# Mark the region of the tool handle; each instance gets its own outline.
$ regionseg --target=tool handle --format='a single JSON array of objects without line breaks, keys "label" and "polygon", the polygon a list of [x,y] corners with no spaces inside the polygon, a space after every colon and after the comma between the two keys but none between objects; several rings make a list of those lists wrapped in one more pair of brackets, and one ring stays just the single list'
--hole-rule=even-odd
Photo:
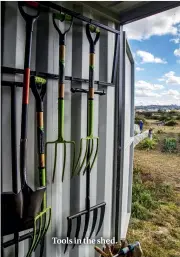
[{"label": "tool handle", "polygon": [[31,76],[30,83],[31,89],[36,101],[36,112],[43,112],[43,103],[44,97],[46,93],[46,79],[36,76]]},{"label": "tool handle", "polygon": [[[27,119],[29,100],[30,75],[30,67],[31,53],[32,39],[33,25],[34,21],[38,18],[40,12],[39,8],[39,4],[37,10],[37,14],[33,16],[28,14],[23,10],[23,6],[26,5],[25,2],[20,2],[19,0],[18,4],[19,10],[26,22],[26,35],[25,48],[24,69],[23,91],[22,104],[21,125],[21,130],[20,151],[20,168],[21,182],[21,186],[24,186],[27,182],[26,174],[27,160],[27,125],[28,121]],[[32,7],[32,3],[27,5]],[[34,5],[33,8],[35,7]]]},{"label": "tool handle", "polygon": [[63,141],[64,139],[64,99],[59,98],[58,101],[58,139],[59,141]]},{"label": "tool handle", "polygon": [[100,254],[104,257],[108,257],[108,256],[104,251],[99,248],[100,247],[95,246],[94,249]]},{"label": "tool handle", "polygon": [[[34,22],[36,18],[37,19],[39,17],[40,11],[40,7],[39,3],[32,1],[18,1],[18,6],[21,14],[27,23],[28,22]],[[23,6],[26,6],[36,10],[37,12],[36,14],[32,15],[28,14],[24,11]]]},{"label": "tool handle", "polygon": [[[89,99],[94,99],[94,74],[95,56],[95,46],[98,41],[100,36],[100,32],[99,29],[94,26],[90,25],[91,24],[86,24],[86,34],[90,45],[89,58]],[[92,38],[91,33],[95,33],[96,35],[94,41]]]},{"label": "tool handle", "polygon": [[[60,45],[65,45],[65,36],[69,31],[71,28],[73,21],[73,17],[67,14],[61,13],[53,13],[52,17],[53,21],[53,24],[55,28],[59,34],[60,40]],[[63,34],[59,27],[56,23],[55,19],[56,20],[63,22],[66,21],[70,22],[69,26],[64,32]]]},{"label": "tool handle", "polygon": [[94,100],[92,99],[88,99],[88,136],[93,136],[94,118]]}]

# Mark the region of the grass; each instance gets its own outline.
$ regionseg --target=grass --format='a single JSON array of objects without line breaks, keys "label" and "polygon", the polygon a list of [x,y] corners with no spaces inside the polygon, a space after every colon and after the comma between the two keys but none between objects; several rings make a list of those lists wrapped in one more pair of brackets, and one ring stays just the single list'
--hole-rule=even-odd
[{"label": "grass", "polygon": [[[180,137],[178,129],[171,127],[158,127],[154,129],[158,139],[153,150],[148,151],[137,148],[135,148],[134,161],[134,169],[133,192],[132,199],[133,197],[132,212],[131,219],[127,236],[128,241],[134,242],[135,241],[140,241],[143,251],[145,257],[180,257],[180,175],[180,141],[178,141]],[[164,145],[164,138],[176,138],[178,151],[175,153],[167,153],[161,151]],[[161,129],[160,133],[156,132]]]}]

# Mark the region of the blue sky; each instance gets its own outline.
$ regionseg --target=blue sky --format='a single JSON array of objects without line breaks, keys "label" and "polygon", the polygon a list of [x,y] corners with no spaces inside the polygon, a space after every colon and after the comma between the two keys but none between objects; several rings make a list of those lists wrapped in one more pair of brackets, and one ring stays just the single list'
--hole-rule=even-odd
[{"label": "blue sky", "polygon": [[180,7],[170,10],[127,25],[123,28],[127,33],[128,40],[135,60],[135,101],[136,105],[161,104],[175,104],[180,105]]}]

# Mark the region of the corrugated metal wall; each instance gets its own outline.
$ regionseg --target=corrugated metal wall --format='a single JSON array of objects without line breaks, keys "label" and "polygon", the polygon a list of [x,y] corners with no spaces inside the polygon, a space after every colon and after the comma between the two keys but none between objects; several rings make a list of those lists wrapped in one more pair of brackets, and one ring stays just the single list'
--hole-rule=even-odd
[{"label": "corrugated metal wall", "polygon": [[[106,238],[111,236],[112,201],[113,165],[114,114],[114,107],[115,87],[103,88],[106,92],[106,96],[99,96],[95,95],[95,121],[94,134],[99,135],[100,141],[98,159],[91,173],[91,205],[97,204],[103,201],[107,203],[105,214],[104,224],[98,236],[102,236]],[[67,162],[64,183],[61,182],[61,167],[62,161],[61,147],[58,148],[58,160],[55,183],[51,184],[54,156],[54,148],[49,146],[47,156],[47,188],[48,206],[52,206],[52,222],[46,239],[45,256],[52,257],[62,256],[65,247],[61,245],[53,245],[51,237],[56,236],[60,238],[66,235],[67,228],[66,217],[79,211],[85,209],[85,176],[82,175],[70,180],[70,150],[68,147],[67,156]],[[59,47],[58,34],[53,25],[52,20],[52,14],[42,13],[39,18],[34,27],[32,53],[31,69],[43,72],[58,74],[58,65]],[[14,67],[23,69],[24,59],[25,29],[25,23],[19,12],[17,6],[17,2],[6,2],[5,19],[3,66]],[[65,75],[83,78],[88,78],[88,56],[89,46],[85,32],[85,24],[80,21],[75,20],[72,28],[67,35],[66,52],[66,62]],[[78,146],[81,137],[86,137],[87,103],[87,94],[72,94],[70,90],[72,84],[66,80],[65,99],[65,138],[75,140]],[[2,178],[3,182],[2,191],[4,192],[12,190],[11,176],[10,123],[10,88],[6,87],[2,87]],[[114,47],[114,34],[103,31],[101,31],[100,40],[96,47],[95,74],[95,80],[111,81],[111,77]],[[28,183],[34,190],[38,185],[38,181],[36,141],[35,100],[31,92],[30,97],[30,105],[28,117],[28,152],[27,173]],[[48,80],[47,93],[45,101],[45,118],[46,140],[51,141],[57,139],[57,109],[58,81],[54,80]],[[82,245],[67,253],[66,256],[77,256],[86,257],[95,255],[93,246]],[[17,152],[19,161],[19,149],[20,135],[21,113],[22,89],[17,87],[17,118],[18,148]],[[98,20],[98,17],[94,17],[88,10],[71,3],[61,3],[66,7],[82,13],[87,16]],[[25,256],[28,248],[28,240],[20,243],[20,250],[19,257]],[[22,75],[13,75],[3,76],[3,80],[22,81]],[[14,256],[13,246],[4,250],[5,257]],[[88,84],[76,84],[72,86],[87,88]],[[109,23],[105,20],[99,20],[105,24]],[[7,235],[4,241],[12,237]],[[38,256],[38,250],[37,253],[31,256]]]}]

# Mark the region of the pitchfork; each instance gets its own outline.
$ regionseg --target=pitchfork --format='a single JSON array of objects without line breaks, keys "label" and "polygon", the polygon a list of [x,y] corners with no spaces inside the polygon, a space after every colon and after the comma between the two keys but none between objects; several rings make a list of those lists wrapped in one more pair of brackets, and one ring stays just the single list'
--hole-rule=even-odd
[{"label": "pitchfork", "polygon": [[[59,86],[58,107],[58,137],[56,141],[48,142],[46,144],[46,152],[47,150],[47,145],[50,144],[55,144],[55,156],[54,160],[53,177],[52,181],[54,182],[56,168],[57,154],[57,145],[59,144],[63,144],[64,146],[64,158],[63,163],[62,178],[62,182],[63,182],[65,170],[66,162],[66,144],[71,144],[73,147],[73,158],[72,165],[71,169],[73,170],[74,169],[75,155],[75,142],[73,141],[66,141],[64,138],[64,102],[65,74],[64,75],[65,67],[65,38],[72,25],[72,21],[73,21],[72,17],[66,14],[65,14],[59,13],[61,14],[53,14],[53,22],[54,26],[59,34]],[[60,30],[55,21],[56,20],[58,20],[62,22],[66,20],[70,22],[69,28],[63,33]]]},{"label": "pitchfork", "polygon": [[[85,237],[88,229],[90,217],[90,212],[93,212],[93,220],[90,234],[88,238],[92,238],[91,237],[95,229],[96,224],[98,215],[98,209],[101,209],[99,224],[96,234],[96,236],[99,232],[103,223],[105,211],[105,207],[106,203],[104,202],[101,203],[97,205],[90,207],[90,172],[92,168],[92,163],[90,166],[90,159],[92,154],[93,142],[94,137],[93,136],[93,129],[92,131],[93,125],[92,121],[93,119],[93,103],[94,97],[93,80],[94,58],[94,47],[99,38],[99,32],[96,27],[88,25],[87,23],[86,28],[86,32],[88,39],[90,43],[90,54],[89,77],[89,87],[88,112],[88,119],[87,117],[88,127],[87,132],[89,136],[85,139],[89,141],[88,142],[86,149],[87,153],[86,153],[85,157],[87,161],[86,168],[86,209],[78,213],[68,217],[67,216],[68,224],[67,238],[70,238],[72,227],[72,220],[76,218],[77,218],[77,225],[75,234],[75,238],[77,239],[79,235],[81,224],[81,216],[85,214],[85,222],[83,234],[82,238],[82,242]],[[93,41],[90,34],[90,30],[96,33],[96,37],[94,43]],[[68,243],[67,245],[66,243],[64,253],[65,253],[68,247]],[[75,246],[75,244],[73,244],[73,249]]]},{"label": "pitchfork", "polygon": [[[86,161],[87,161],[86,165],[84,169],[83,174],[84,174],[87,167],[89,164],[89,170],[91,171],[96,160],[98,152],[99,144],[99,139],[98,137],[94,137],[93,129],[94,123],[94,74],[95,54],[95,46],[98,41],[100,36],[100,32],[98,28],[94,26],[90,25],[86,25],[86,34],[90,45],[89,62],[89,89],[88,110],[88,136],[85,138],[81,138],[80,143],[80,150],[78,158],[72,174],[77,174],[79,175]],[[83,143],[84,139],[86,142],[86,148],[85,152],[84,157],[81,164],[80,165],[81,156],[82,158]],[[91,141],[91,146],[88,159],[87,158],[89,145]],[[96,34],[94,41],[93,40],[91,36],[91,32]],[[94,146],[94,141],[96,141],[96,149]]]},{"label": "pitchfork", "polygon": [[[45,164],[44,143],[44,123],[43,100],[46,93],[46,80],[40,77],[35,76],[31,76],[31,89],[34,95],[36,102],[36,107],[37,129],[38,152],[39,162],[39,174],[40,186],[46,186],[46,173]],[[34,243],[32,248],[35,250],[40,241],[41,241],[40,257],[43,253],[44,243],[44,237],[49,227],[51,219],[51,207],[47,208],[47,204],[46,193],[44,193],[44,196],[41,209],[42,209],[42,213],[40,221],[39,230],[38,234],[35,239],[36,231],[35,231],[34,235]],[[47,216],[48,214],[49,218],[47,220]]]}]

